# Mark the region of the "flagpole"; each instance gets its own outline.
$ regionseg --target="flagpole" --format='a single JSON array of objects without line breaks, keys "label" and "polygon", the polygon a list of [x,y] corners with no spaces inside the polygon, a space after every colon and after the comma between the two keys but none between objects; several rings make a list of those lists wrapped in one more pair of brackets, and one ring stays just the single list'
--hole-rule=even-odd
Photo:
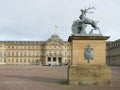
[{"label": "flagpole", "polygon": [[55,32],[53,33],[57,34],[56,31],[58,27],[59,26],[55,25]]}]

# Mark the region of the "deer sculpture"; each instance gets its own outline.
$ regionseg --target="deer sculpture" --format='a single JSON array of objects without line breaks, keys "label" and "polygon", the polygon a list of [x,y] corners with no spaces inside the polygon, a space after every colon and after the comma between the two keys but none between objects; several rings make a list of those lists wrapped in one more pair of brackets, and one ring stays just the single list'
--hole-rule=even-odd
[{"label": "deer sculpture", "polygon": [[87,24],[91,25],[94,29],[90,30],[92,31],[95,30],[99,30],[99,34],[101,34],[99,27],[98,28],[97,23],[100,21],[96,21],[92,19],[87,18],[86,15],[88,13],[92,13],[90,14],[94,13],[91,11],[89,12],[89,10],[94,9],[95,11],[94,5],[93,7],[89,6],[88,8],[82,9],[80,10],[82,14],[79,16],[80,20],[85,24]]}]

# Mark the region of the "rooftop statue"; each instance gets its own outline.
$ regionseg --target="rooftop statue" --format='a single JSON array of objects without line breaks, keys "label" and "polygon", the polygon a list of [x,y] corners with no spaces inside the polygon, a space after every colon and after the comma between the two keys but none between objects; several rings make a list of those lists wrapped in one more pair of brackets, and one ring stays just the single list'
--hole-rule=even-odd
[{"label": "rooftop statue", "polygon": [[89,36],[90,34],[94,35],[93,32],[93,30],[99,30],[99,35],[101,35],[101,33],[99,27],[98,28],[97,24],[99,21],[94,20],[87,17],[86,15],[87,13],[91,13],[92,15],[93,12],[89,10],[94,9],[95,11],[95,8],[90,6],[87,8],[79,10],[81,11],[81,15],[79,17],[80,20],[76,20],[73,22],[72,29],[73,34],[87,35],[86,34],[86,29],[87,25],[91,25],[92,27],[91,31],[89,32]]}]

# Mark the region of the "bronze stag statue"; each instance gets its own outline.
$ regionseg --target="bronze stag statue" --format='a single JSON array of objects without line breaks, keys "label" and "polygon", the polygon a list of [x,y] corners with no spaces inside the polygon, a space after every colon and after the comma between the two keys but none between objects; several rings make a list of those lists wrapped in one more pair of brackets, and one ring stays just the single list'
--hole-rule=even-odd
[{"label": "bronze stag statue", "polygon": [[80,20],[77,20],[73,22],[72,29],[73,34],[87,35],[86,34],[86,29],[87,25],[90,25],[94,28],[90,30],[92,31],[89,32],[89,34],[93,34],[93,30],[99,30],[99,35],[102,35],[100,31],[100,29],[97,25],[99,21],[94,20],[87,17],[86,14],[89,13],[94,13],[91,11],[90,10],[94,9],[95,10],[94,6],[91,7],[90,5],[88,8],[83,9],[79,10],[81,11],[81,15],[79,17]]},{"label": "bronze stag statue", "polygon": [[101,33],[99,27],[97,25],[97,23],[100,21],[96,21],[87,17],[86,16],[87,13],[92,13],[94,13],[90,11],[90,12],[88,11],[91,9],[96,9],[93,7],[88,6],[90,7],[88,8],[82,9],[80,10],[82,14],[81,14],[79,18],[80,18],[81,21],[85,24],[90,24],[94,29],[91,30],[97,30],[98,29],[99,31],[99,33]]}]

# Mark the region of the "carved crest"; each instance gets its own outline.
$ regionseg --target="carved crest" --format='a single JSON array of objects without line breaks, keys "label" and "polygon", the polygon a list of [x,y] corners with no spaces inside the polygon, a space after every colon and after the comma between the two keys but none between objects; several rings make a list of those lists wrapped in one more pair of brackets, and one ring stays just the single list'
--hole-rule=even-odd
[{"label": "carved crest", "polygon": [[84,56],[85,58],[88,62],[89,64],[91,59],[92,60],[93,60],[94,54],[93,47],[92,49],[90,44],[88,44],[87,48],[85,48]]}]

